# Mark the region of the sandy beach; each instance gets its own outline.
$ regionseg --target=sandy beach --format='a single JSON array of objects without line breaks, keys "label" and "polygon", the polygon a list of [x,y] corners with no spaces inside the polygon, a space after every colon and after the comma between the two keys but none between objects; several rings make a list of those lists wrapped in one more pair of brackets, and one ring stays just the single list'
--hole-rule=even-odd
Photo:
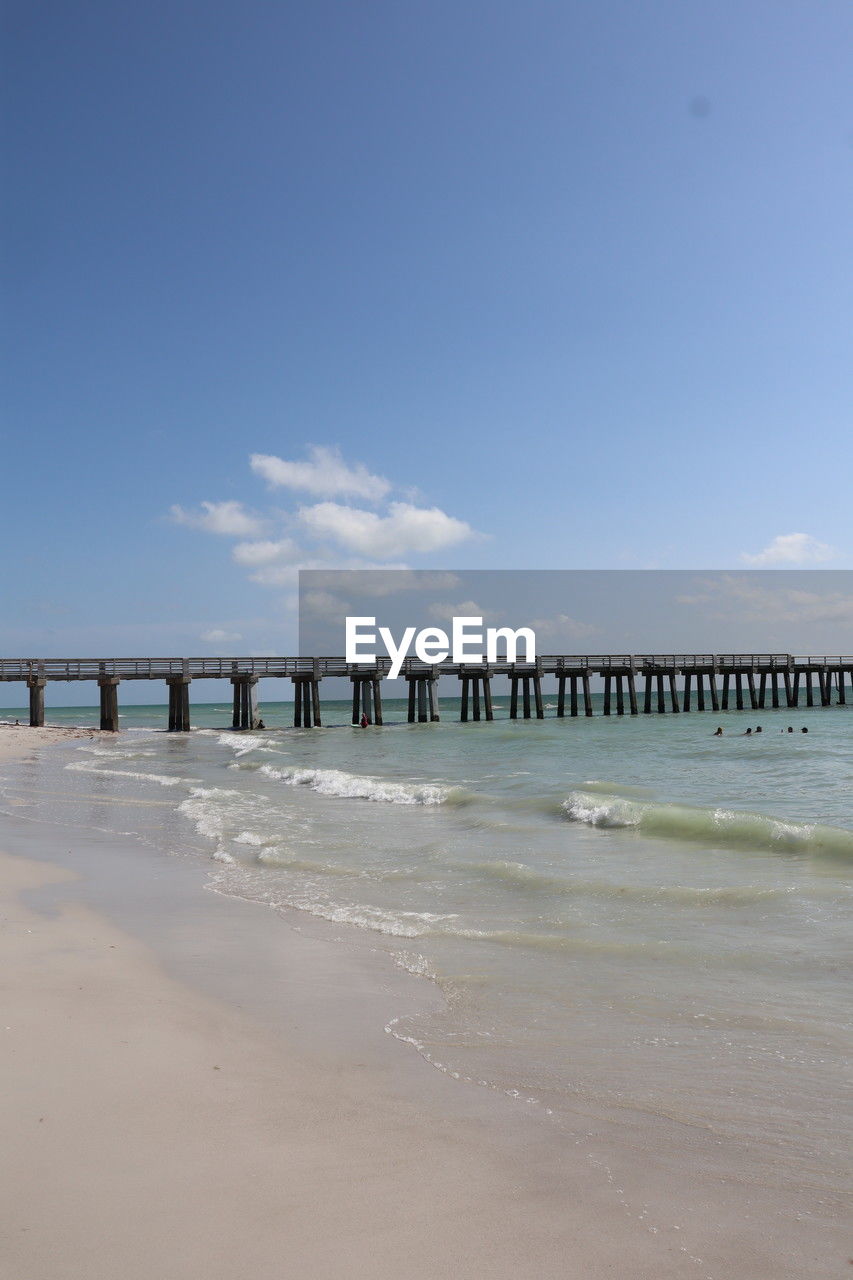
[{"label": "sandy beach", "polygon": [[[4,818],[0,859],[3,1001],[0,1101],[5,1148],[0,1187],[4,1205],[3,1270],[24,1280],[229,1279],[236,1276],[373,1277],[607,1277],[777,1280],[802,1274],[800,1259],[781,1269],[759,1194],[745,1223],[739,1186],[693,1179],[688,1133],[679,1180],[690,1214],[661,1218],[669,1172],[644,1155],[636,1132],[619,1168],[556,1131],[539,1110],[446,1077],[385,1032],[391,1013],[441,999],[429,982],[389,968],[386,958],[289,927],[274,913],[205,891],[198,869],[70,830],[46,854],[41,824]],[[0,734],[9,758],[45,742],[40,731],[9,729]],[[601,1129],[601,1152],[613,1148],[613,1134]],[[638,1213],[640,1190],[656,1211]]]},{"label": "sandy beach", "polygon": [[[290,1274],[308,1277],[610,1275],[626,1242],[609,1241],[598,1259],[591,1255],[598,1234],[578,1200],[580,1171],[552,1180],[563,1159],[534,1133],[516,1139],[514,1118],[496,1143],[489,1137],[488,1118],[494,1099],[478,1099],[466,1122],[436,1108],[452,1085],[422,1063],[423,1102],[418,1101],[402,1048],[381,1034],[378,1055],[294,1054],[284,1025],[270,1026],[169,977],[150,949],[80,902],[77,876],[65,869],[4,854],[0,857],[4,1044],[0,1106],[5,1142],[2,1181],[5,1227],[0,1253],[5,1273],[27,1280],[166,1276],[189,1280]],[[19,728],[0,733],[5,759],[68,733]],[[329,994],[328,971],[316,994]],[[50,906],[33,907],[48,889]],[[340,971],[332,981],[340,1000]]]},{"label": "sandy beach", "polygon": [[[48,726],[33,728],[23,723],[16,724],[4,723],[0,725],[0,761],[17,758],[34,750],[76,738],[94,738],[102,736],[99,730],[84,727]],[[107,738],[112,735],[102,735]]]}]

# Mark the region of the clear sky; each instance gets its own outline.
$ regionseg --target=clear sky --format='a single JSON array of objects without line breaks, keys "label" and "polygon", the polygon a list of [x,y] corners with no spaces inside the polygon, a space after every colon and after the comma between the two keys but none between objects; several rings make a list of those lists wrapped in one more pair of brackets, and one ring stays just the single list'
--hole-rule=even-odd
[{"label": "clear sky", "polygon": [[282,652],[295,647],[293,571],[298,564],[548,568],[851,567],[851,406],[853,402],[853,9],[847,0],[682,0],[347,2],[8,0],[3,9],[4,319],[0,651],[13,655]]}]

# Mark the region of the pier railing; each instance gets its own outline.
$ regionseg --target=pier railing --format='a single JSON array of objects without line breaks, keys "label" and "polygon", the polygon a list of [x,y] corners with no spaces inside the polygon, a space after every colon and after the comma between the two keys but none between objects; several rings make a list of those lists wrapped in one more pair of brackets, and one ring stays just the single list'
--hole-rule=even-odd
[{"label": "pier railing", "polygon": [[[642,713],[665,712],[684,712],[706,710],[706,695],[712,711],[729,710],[731,694],[736,709],[774,707],[798,707],[802,685],[808,707],[814,706],[814,681],[817,677],[820,706],[831,706],[834,686],[838,704],[845,704],[847,685],[853,683],[853,655],[791,655],[786,653],[544,655],[531,662],[456,663],[449,659],[432,665],[413,658],[404,659],[400,673],[408,687],[408,721],[439,720],[437,685],[440,676],[457,676],[461,686],[461,720],[493,719],[491,677],[505,675],[510,679],[510,718],[524,717],[544,718],[542,676],[557,677],[557,717],[565,716],[568,691],[569,716],[594,715],[590,679],[594,675],[604,679],[603,716],[611,715],[613,691],[617,716],[628,714],[639,714],[637,678],[644,678]],[[353,720],[382,724],[381,682],[390,675],[391,659],[386,657],[371,663],[350,664],[342,657],[238,657],[142,658],[0,658],[0,682],[25,682],[29,688],[31,726],[44,724],[45,687],[55,681],[97,681],[100,692],[102,730],[115,730],[119,727],[118,686],[125,680],[165,680],[169,691],[169,729],[185,730],[190,728],[189,686],[194,679],[229,679],[233,687],[233,728],[256,728],[260,722],[256,684],[260,678],[289,678],[293,683],[295,727],[321,725],[320,684],[325,677],[348,677],[353,687]]]},{"label": "pier railing", "polygon": [[[277,678],[351,676],[370,671],[385,679],[390,671],[390,658],[379,658],[374,663],[348,664],[343,657],[266,656],[208,657],[179,658],[0,658],[0,681],[25,681],[36,679],[63,681],[99,680],[105,678],[163,680],[171,678],[201,678],[224,679],[244,676]],[[630,654],[542,655],[532,662],[455,663],[449,660],[431,665],[410,657],[404,660],[400,675],[433,674],[465,675],[465,671],[486,668],[491,675],[536,672],[556,675],[587,672],[603,675],[612,672],[670,672],[681,675],[694,671],[761,673],[853,669],[853,655],[819,655],[797,656],[781,653],[723,654]]]}]

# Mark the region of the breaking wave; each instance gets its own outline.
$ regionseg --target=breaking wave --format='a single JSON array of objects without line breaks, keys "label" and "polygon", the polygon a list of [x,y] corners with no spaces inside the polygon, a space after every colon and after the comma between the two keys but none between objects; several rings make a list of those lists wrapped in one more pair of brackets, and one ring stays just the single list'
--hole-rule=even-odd
[{"label": "breaking wave", "polygon": [[746,811],[733,810],[720,807],[702,808],[644,801],[620,795],[588,791],[575,791],[563,802],[562,810],[568,820],[599,828],[633,828],[647,835],[693,842],[753,849],[853,857],[853,831],[815,823],[798,822]]},{"label": "breaking wave", "polygon": [[260,772],[266,776],[293,786],[304,786],[325,796],[345,798],[356,798],[382,803],[431,806],[443,804],[451,794],[451,788],[434,784],[403,783],[367,776],[355,775],[341,770],[293,767],[281,768],[266,764],[261,766]]}]

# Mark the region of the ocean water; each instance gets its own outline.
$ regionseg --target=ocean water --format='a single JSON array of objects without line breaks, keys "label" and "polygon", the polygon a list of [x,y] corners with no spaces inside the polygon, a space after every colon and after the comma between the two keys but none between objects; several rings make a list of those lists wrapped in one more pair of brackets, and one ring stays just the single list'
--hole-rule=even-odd
[{"label": "ocean water", "polygon": [[[206,864],[215,890],[264,904],[304,923],[329,922],[440,987],[445,999],[432,1014],[395,1014],[387,1031],[451,1076],[521,1098],[577,1131],[580,1117],[608,1115],[642,1128],[659,1118],[696,1138],[695,1151],[746,1186],[778,1189],[803,1218],[833,1209],[849,1186],[850,943],[853,891],[853,708],[576,719],[507,720],[508,699],[496,698],[496,722],[459,725],[457,704],[444,700],[442,723],[408,726],[402,701],[386,703],[386,728],[349,727],[349,703],[325,703],[323,730],[288,729],[289,705],[264,706],[266,731],[233,733],[227,703],[192,708],[197,729],[181,736],[164,733],[165,708],[126,708],[121,735],[75,742],[0,768],[2,807],[40,821],[98,827],[136,840]],[[66,723],[83,722],[80,709],[67,710]],[[762,735],[740,736],[760,721]]]}]

